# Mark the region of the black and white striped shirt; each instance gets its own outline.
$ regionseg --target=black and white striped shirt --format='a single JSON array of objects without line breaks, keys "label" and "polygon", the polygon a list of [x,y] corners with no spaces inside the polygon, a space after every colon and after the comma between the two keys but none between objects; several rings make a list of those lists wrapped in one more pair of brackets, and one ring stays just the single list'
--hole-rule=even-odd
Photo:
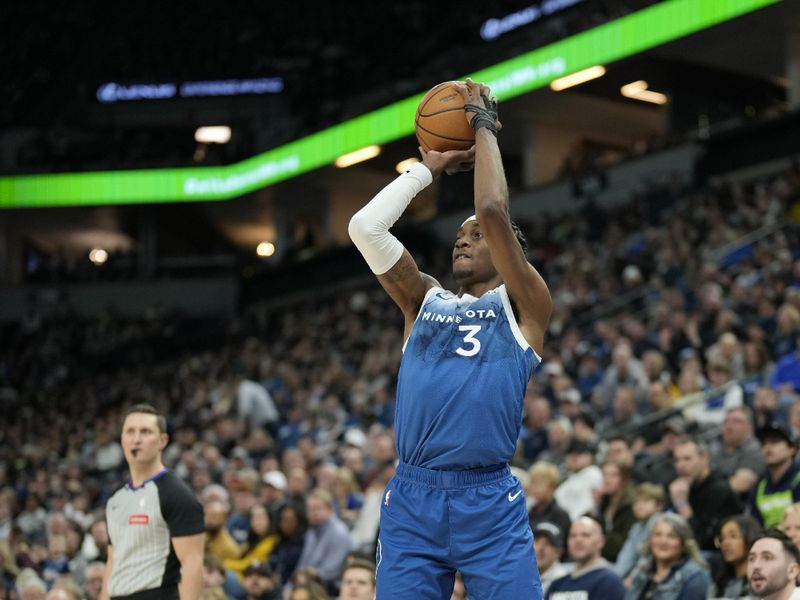
[{"label": "black and white striped shirt", "polygon": [[158,598],[164,596],[164,592],[174,592],[177,596],[177,587],[180,580],[180,566],[170,538],[194,535],[204,532],[204,520],[202,508],[194,494],[180,479],[165,468],[140,486],[134,488],[130,482],[115,492],[107,502],[106,512],[109,540],[113,547],[113,562],[108,584],[108,591],[112,598],[125,597],[136,593],[137,599]]}]

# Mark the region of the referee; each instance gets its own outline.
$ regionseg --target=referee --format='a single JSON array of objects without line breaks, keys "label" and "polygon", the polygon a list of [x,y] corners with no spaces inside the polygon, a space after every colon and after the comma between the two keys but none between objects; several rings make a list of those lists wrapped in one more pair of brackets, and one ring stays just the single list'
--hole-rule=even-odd
[{"label": "referee", "polygon": [[162,462],[162,452],[168,441],[165,418],[152,406],[140,404],[129,409],[123,420],[121,443],[130,471],[130,481],[110,497],[105,508],[110,543],[100,600],[199,600],[202,587],[202,566],[204,542],[204,522],[202,509],[194,494],[180,479],[165,468]]}]

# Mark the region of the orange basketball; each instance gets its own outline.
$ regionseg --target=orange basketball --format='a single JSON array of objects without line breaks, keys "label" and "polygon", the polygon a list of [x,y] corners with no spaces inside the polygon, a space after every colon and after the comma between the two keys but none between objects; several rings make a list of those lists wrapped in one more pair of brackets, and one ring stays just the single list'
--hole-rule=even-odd
[{"label": "orange basketball", "polygon": [[459,82],[450,81],[441,83],[434,87],[423,97],[418,106],[415,117],[416,136],[424,151],[432,150],[443,152],[450,150],[467,150],[474,144],[475,138],[474,131],[466,119],[464,111],[464,101],[460,93],[453,85]]}]

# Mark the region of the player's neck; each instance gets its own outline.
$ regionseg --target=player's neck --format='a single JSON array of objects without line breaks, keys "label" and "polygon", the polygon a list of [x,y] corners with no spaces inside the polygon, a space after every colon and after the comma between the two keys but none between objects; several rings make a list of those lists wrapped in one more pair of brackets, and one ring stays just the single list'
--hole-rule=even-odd
[{"label": "player's neck", "polygon": [[139,487],[146,481],[161,472],[164,468],[162,461],[158,458],[150,463],[139,465],[129,465],[131,483],[133,487]]},{"label": "player's neck", "polygon": [[479,298],[487,292],[496,288],[502,284],[502,280],[498,276],[486,281],[465,283],[460,285],[458,295],[461,296],[468,294],[474,297]]}]

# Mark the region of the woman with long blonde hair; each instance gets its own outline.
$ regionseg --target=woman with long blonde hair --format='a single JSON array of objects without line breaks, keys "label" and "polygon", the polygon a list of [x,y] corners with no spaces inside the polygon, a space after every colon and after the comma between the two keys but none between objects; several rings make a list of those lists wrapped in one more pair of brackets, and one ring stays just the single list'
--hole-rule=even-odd
[{"label": "woman with long blonde hair", "polygon": [[642,550],[642,558],[634,571],[632,585],[625,596],[625,600],[705,600],[711,585],[707,564],[703,558],[688,522],[680,515],[672,513],[664,513],[655,519],[647,542]]}]

